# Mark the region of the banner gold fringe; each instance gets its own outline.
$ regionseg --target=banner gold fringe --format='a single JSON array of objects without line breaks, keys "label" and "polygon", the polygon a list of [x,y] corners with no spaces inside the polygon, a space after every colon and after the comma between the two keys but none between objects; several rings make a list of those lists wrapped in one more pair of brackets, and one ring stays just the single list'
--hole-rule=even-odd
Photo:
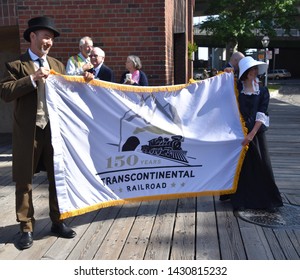
[{"label": "banner gold fringe", "polygon": [[[138,202],[148,201],[167,200],[175,199],[190,198],[204,196],[215,195],[219,195],[222,193],[219,191],[208,191],[204,192],[186,193],[176,194],[172,194],[155,196],[137,197],[128,199],[120,200],[116,200],[99,203],[94,205],[63,213],[60,214],[60,219],[62,220],[76,216],[84,214],[101,209],[119,205],[130,204]],[[228,194],[229,190],[225,193]],[[233,191],[232,191],[229,193],[233,193]]]},{"label": "banner gold fringe", "polygon": [[84,77],[80,76],[76,76],[64,75],[58,73],[53,70],[50,70],[50,74],[55,75],[62,76],[65,80],[70,81],[82,83],[87,83],[96,86],[100,86],[104,88],[108,88],[122,91],[127,92],[151,93],[160,92],[168,92],[177,91],[187,87],[190,83],[194,83],[197,81],[191,80],[190,81],[190,82],[186,84],[173,85],[167,86],[137,86],[122,84],[115,83],[94,79],[89,82],[85,81]]}]

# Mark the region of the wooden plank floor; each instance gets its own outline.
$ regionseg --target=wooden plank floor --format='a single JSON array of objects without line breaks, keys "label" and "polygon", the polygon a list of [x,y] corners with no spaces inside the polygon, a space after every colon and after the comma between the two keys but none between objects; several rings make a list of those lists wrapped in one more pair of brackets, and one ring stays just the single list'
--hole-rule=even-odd
[{"label": "wooden plank floor", "polygon": [[[12,161],[10,135],[1,135],[0,148],[0,259],[61,260],[162,260],[260,260],[268,259],[283,260],[300,260],[300,228],[284,228],[278,229],[259,226],[255,224],[246,222],[234,216],[230,202],[220,202],[217,197],[212,196],[172,200],[145,202],[107,208],[68,219],[67,223],[77,231],[77,237],[69,240],[58,238],[50,233],[50,222],[48,214],[48,200],[47,181],[43,172],[34,178],[34,199],[36,223],[33,246],[29,249],[22,251],[15,246],[19,236],[19,227],[15,220],[14,201],[14,184],[11,180],[11,169]],[[272,98],[270,105],[271,127],[267,135],[275,177],[285,202],[300,205],[300,106],[291,104]]]}]

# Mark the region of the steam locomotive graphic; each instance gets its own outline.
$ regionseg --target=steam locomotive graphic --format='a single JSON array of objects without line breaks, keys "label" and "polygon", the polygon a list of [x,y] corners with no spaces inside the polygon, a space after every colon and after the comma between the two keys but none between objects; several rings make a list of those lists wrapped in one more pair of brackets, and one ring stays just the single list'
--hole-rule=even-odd
[{"label": "steam locomotive graphic", "polygon": [[149,154],[155,156],[163,157],[178,161],[184,162],[188,162],[186,158],[187,151],[182,150],[181,145],[181,144],[184,140],[184,138],[183,137],[179,135],[175,135],[170,138],[166,137],[160,137],[152,139],[148,141],[149,145],[142,145],[141,147],[141,151],[146,154]]}]

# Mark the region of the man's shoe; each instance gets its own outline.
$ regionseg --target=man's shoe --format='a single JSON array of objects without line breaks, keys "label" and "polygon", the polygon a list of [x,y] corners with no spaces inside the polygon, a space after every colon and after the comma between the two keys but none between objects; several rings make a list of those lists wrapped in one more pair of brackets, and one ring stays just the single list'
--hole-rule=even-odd
[{"label": "man's shoe", "polygon": [[220,195],[219,200],[221,201],[225,201],[230,199],[230,195],[228,194],[224,195]]},{"label": "man's shoe", "polygon": [[76,232],[69,227],[64,223],[57,223],[59,224],[53,223],[51,228],[51,232],[55,233],[64,238],[74,238],[76,236]]},{"label": "man's shoe", "polygon": [[30,248],[33,244],[33,236],[32,232],[22,232],[21,238],[20,239],[18,243],[18,245],[21,250]]}]

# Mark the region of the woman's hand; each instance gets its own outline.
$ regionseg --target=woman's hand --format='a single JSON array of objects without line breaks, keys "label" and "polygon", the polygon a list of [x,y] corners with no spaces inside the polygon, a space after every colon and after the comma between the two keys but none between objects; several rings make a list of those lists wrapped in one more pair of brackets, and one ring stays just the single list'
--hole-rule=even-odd
[{"label": "woman's hand", "polygon": [[249,144],[253,139],[255,136],[257,131],[254,129],[250,132],[250,133],[246,135],[246,136],[242,142],[242,145],[245,146]]},{"label": "woman's hand", "polygon": [[125,79],[124,84],[134,85],[132,84],[134,84],[134,80],[132,79],[127,79],[126,77],[126,81]]},{"label": "woman's hand", "polygon": [[253,137],[252,137],[248,134],[244,139],[242,142],[242,146],[245,146],[249,144],[253,139]]}]

